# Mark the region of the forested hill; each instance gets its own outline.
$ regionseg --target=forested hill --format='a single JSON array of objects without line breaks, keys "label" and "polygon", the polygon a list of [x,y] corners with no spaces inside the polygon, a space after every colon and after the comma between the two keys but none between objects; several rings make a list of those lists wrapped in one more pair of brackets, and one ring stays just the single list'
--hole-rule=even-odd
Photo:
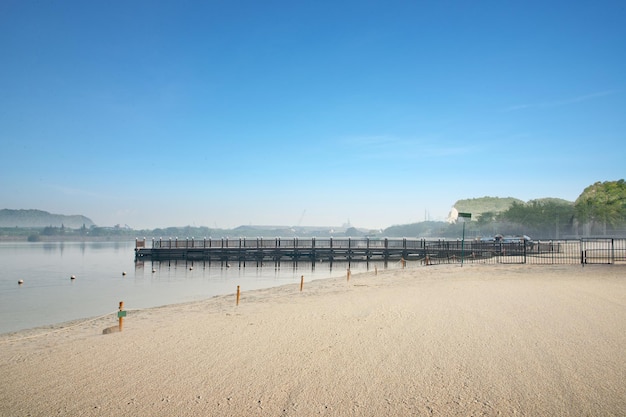
[{"label": "forested hill", "polygon": [[511,197],[502,198],[498,197],[490,197],[486,197],[458,200],[453,206],[460,212],[467,212],[472,213],[472,220],[476,220],[484,213],[499,214],[509,209],[514,204],[512,203],[524,204],[524,201]]},{"label": "forested hill", "polygon": [[6,209],[0,209],[0,227],[22,227],[26,228],[37,227],[62,227],[77,229],[84,226],[88,228],[94,225],[92,220],[82,215],[68,215],[54,214],[41,210],[27,209],[29,210],[22,209],[18,210]]}]

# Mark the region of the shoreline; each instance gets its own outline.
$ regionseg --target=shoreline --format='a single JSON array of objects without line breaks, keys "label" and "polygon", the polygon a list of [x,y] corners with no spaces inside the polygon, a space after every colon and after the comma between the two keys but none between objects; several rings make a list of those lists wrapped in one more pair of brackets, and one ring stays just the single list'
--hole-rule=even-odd
[{"label": "shoreline", "polygon": [[[9,342],[14,338],[19,339],[25,336],[29,338],[44,337],[48,334],[62,332],[81,325],[96,321],[109,325],[117,323],[117,310],[98,316],[83,317],[55,323],[46,324],[17,330],[0,333],[0,344]],[[467,264],[462,267],[458,264],[433,264],[425,267],[429,270],[447,270],[453,274],[455,269],[460,268],[458,272],[471,268],[502,269],[506,270],[535,269],[539,272],[545,269],[559,270],[566,269],[581,270],[598,268],[599,269],[612,269],[623,270],[626,278],[626,264],[602,264],[580,265],[571,264],[553,265],[531,264],[520,265],[514,264]],[[185,309],[190,306],[198,304],[211,304],[213,300],[224,299],[231,300],[235,304],[236,294],[233,290],[233,293],[220,294],[197,300],[173,303],[141,308],[126,308],[126,310],[135,314],[152,311],[156,312],[166,309]],[[421,270],[424,266],[405,269],[382,269],[376,272],[372,271],[359,272],[351,275],[351,279],[376,276],[382,276],[386,274],[411,273]],[[252,296],[256,293],[275,292],[278,294],[269,294],[276,297],[280,293],[292,294],[289,289],[296,288],[298,284],[292,283],[287,283],[277,286],[248,290],[242,289],[247,294]],[[308,284],[325,281],[332,282],[337,281],[337,284],[345,281],[350,284],[344,275],[340,277],[331,277],[317,278],[305,281]],[[352,285],[359,286],[358,282]]]},{"label": "shoreline", "polygon": [[[115,324],[117,321],[117,310],[98,316],[83,317],[60,322],[45,324],[7,332],[0,332],[0,344],[4,341],[13,339],[8,336],[15,336],[15,340],[24,337],[33,338],[45,335],[49,333],[55,333],[79,326],[83,323],[87,323],[99,320],[109,322]],[[202,299],[177,303],[165,304],[151,307],[141,308],[127,308],[126,311],[137,312],[155,310],[156,311],[167,308],[184,308],[188,305],[209,303],[213,300],[219,298],[232,298],[234,301],[237,294],[233,293],[215,295]],[[479,267],[496,268],[500,267],[509,269],[512,265],[494,264],[467,264],[463,268],[458,264],[434,264],[426,267],[431,269],[481,268]],[[248,294],[252,293],[276,290],[283,287],[288,288],[298,285],[291,282],[277,286],[246,291]],[[309,283],[317,281],[346,281],[346,276],[334,277],[317,278],[307,282]],[[351,274],[351,278],[356,278],[374,275],[374,271],[368,271]],[[376,273],[381,276],[384,274],[396,273],[403,270],[390,269],[388,270],[382,269]],[[561,266],[572,267],[578,267],[580,266],[564,264],[566,265],[549,265],[548,267],[557,267]],[[535,265],[531,264],[526,266],[532,268],[545,268],[545,265]],[[418,267],[406,269],[405,272],[409,272],[421,269],[422,266]],[[593,265],[593,266],[606,267],[606,265]],[[620,266],[610,265],[608,267],[618,267]]]},{"label": "shoreline", "polygon": [[[117,318],[106,317],[43,336],[11,341],[7,334],[0,335],[0,370],[5,376],[0,383],[0,415],[127,415],[148,416],[171,415],[472,415],[623,415],[626,410],[626,352],[626,266],[508,265],[443,265],[355,274],[349,278],[325,278],[305,282],[301,293],[297,284],[242,292],[240,306],[235,306],[235,294],[129,312],[122,332],[103,336],[102,329],[117,324]],[[42,327],[12,333],[26,337]]]}]

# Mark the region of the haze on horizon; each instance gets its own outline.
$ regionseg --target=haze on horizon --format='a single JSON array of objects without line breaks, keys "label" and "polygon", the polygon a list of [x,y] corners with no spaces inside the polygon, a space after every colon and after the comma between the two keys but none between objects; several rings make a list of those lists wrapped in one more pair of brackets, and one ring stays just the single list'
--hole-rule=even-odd
[{"label": "haze on horizon", "polygon": [[428,219],[444,221],[456,200],[489,196],[529,199],[552,197],[573,201],[593,182],[623,179],[626,145],[626,10],[622,1],[505,3],[316,1],[259,3],[251,1],[169,2],[35,2],[7,0],[0,7],[0,49],[4,54],[0,72],[0,208],[45,210],[52,213],[85,215],[99,225],[127,224],[136,229],[190,225],[229,228],[247,224],[333,226],[350,222],[353,226],[375,229]]}]

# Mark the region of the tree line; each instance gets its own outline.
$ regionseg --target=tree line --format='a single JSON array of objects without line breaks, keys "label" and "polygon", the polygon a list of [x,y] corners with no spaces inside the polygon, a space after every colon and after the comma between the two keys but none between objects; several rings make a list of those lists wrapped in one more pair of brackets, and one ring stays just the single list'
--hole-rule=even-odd
[{"label": "tree line", "polygon": [[[493,203],[494,210],[482,211],[465,224],[466,237],[493,236],[497,234],[508,235],[527,235],[535,239],[554,239],[593,236],[626,236],[626,182],[622,179],[617,181],[598,182],[587,187],[574,202],[551,198],[527,201],[491,198],[478,199],[480,204]],[[235,229],[214,229],[206,227],[172,227],[147,230],[135,230],[125,227],[102,227],[81,225],[77,230],[63,226],[49,226],[42,228],[0,228],[0,238],[26,238],[30,241],[62,239],[133,239],[137,237],[158,238],[178,237],[182,239],[194,237],[286,237],[290,236],[301,237],[331,236],[340,237],[394,237],[457,238],[461,236],[462,224],[436,221],[426,221],[417,223],[392,226],[382,230],[367,230],[350,227],[345,230],[329,233],[328,229],[298,228],[275,228],[239,227]],[[503,200],[507,200],[507,209],[496,211]]]},{"label": "tree line", "polygon": [[552,199],[532,200],[527,203],[513,202],[508,209],[500,213],[488,212],[482,213],[472,227],[473,232],[491,232],[503,234],[523,234],[545,238],[554,238],[588,236],[626,235],[626,184],[624,179],[617,181],[598,182],[587,187],[573,203],[558,199]]}]

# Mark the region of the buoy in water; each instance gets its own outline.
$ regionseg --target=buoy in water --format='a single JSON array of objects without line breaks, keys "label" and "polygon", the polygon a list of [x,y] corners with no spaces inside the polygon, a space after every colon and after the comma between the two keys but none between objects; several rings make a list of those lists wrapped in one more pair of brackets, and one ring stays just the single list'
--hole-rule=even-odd
[{"label": "buoy in water", "polygon": [[193,267],[189,267],[189,270],[193,270]]},{"label": "buoy in water", "polygon": [[152,273],[155,273],[156,271],[156,269],[152,269]]},{"label": "buoy in water", "polygon": [[73,275],[69,278],[72,280],[75,280],[76,279],[75,275]]},{"label": "buoy in water", "polygon": [[121,273],[123,274],[121,275],[126,276],[126,272],[125,271]]},{"label": "buoy in water", "polygon": [[21,279],[18,280],[18,285],[21,285],[25,282]]}]

